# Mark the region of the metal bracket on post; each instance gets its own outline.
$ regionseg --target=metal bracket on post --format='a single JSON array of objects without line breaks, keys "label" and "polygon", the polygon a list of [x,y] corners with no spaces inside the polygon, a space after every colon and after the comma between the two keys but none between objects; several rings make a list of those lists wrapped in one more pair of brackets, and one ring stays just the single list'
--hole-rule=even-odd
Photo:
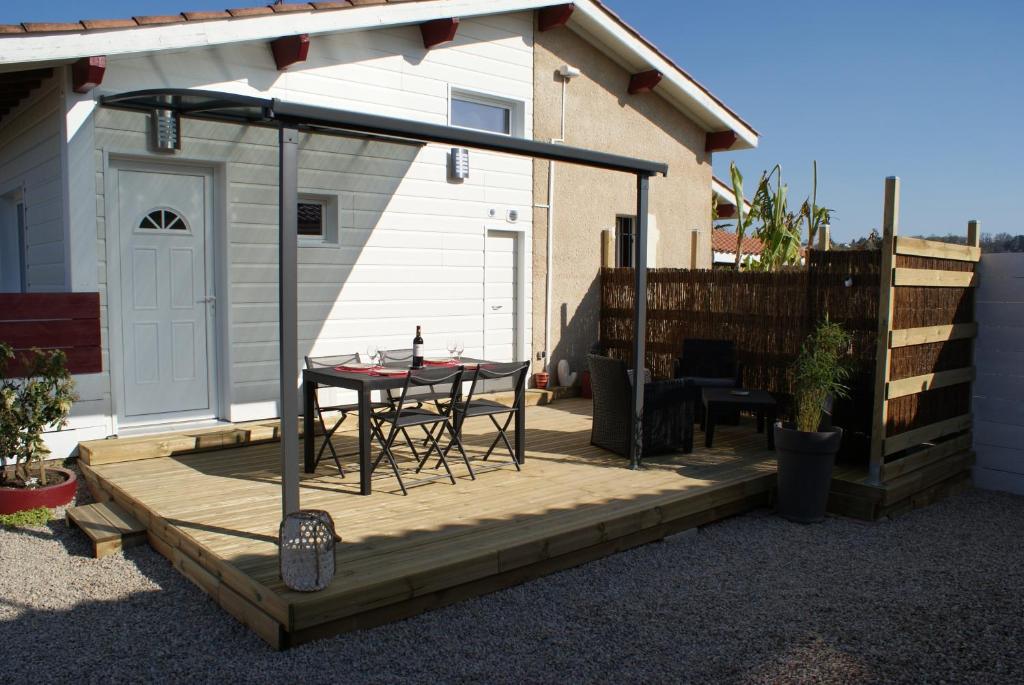
[{"label": "metal bracket on post", "polygon": [[279,130],[279,345],[281,441],[282,502],[284,517],[299,510],[298,389],[297,297],[298,217],[298,129],[293,125],[283,125]]},{"label": "metal bracket on post", "polygon": [[630,445],[630,468],[636,470],[641,467],[643,444],[643,417],[644,407],[646,339],[647,251],[649,195],[649,176],[645,174],[637,174],[637,210],[634,241],[635,287],[633,356],[633,394],[631,402],[632,439]]}]

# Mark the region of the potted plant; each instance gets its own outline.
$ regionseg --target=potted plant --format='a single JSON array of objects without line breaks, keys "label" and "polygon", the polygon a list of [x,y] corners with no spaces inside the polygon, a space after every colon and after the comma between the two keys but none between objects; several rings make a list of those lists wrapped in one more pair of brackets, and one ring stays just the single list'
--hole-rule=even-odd
[{"label": "potted plant", "polygon": [[41,507],[55,507],[68,503],[75,494],[76,480],[75,472],[59,467],[46,467],[45,456],[49,453],[41,436],[47,427],[63,428],[75,398],[73,381],[66,367],[66,357],[62,351],[34,351],[22,359],[24,377],[9,377],[8,370],[15,357],[13,349],[5,343],[0,343],[0,515]]},{"label": "potted plant", "polygon": [[835,457],[841,443],[843,432],[841,428],[822,425],[822,408],[831,397],[844,397],[848,393],[844,383],[850,372],[845,359],[852,338],[840,325],[825,319],[807,338],[793,367],[794,379],[795,423],[777,423],[774,429],[778,468],[776,512],[789,520],[806,523],[824,520]]}]

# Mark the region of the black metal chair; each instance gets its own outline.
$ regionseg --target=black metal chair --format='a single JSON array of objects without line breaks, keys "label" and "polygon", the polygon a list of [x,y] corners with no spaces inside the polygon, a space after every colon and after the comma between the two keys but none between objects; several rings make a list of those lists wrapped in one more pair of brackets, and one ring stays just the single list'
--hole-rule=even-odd
[{"label": "black metal chair", "polygon": [[[441,405],[450,399],[447,393],[437,391],[430,386],[419,388],[410,388],[409,398],[417,401],[417,407],[421,408],[426,404],[433,403],[435,409],[439,411],[443,410]],[[405,349],[381,350],[381,366],[410,368],[412,363],[413,351],[410,347]],[[389,389],[386,393],[393,406],[399,395],[398,389]]]},{"label": "black metal chair", "polygon": [[[411,370],[393,407],[385,411],[377,412],[371,417],[375,425],[374,433],[381,445],[381,452],[370,469],[374,471],[385,457],[391,466],[403,494],[408,494],[392,451],[396,439],[401,435],[412,451],[417,462],[416,473],[420,471],[423,465],[436,450],[440,465],[443,465],[453,485],[456,481],[445,456],[453,445],[459,449],[471,477],[475,479],[475,475],[452,423],[452,409],[461,390],[462,367]],[[439,409],[437,413],[422,408],[410,392],[426,387],[435,392],[438,387],[447,388],[447,401],[438,404]],[[408,428],[421,427],[425,434],[429,448],[421,455],[408,434]],[[437,439],[447,431],[454,437],[446,448],[442,449]]]},{"label": "black metal chair", "polygon": [[[318,390],[314,397],[314,409],[325,439],[317,452],[315,464],[318,466],[325,450],[329,449],[341,476],[344,477],[344,471],[337,453],[332,443],[332,437],[350,413],[358,412],[358,403],[322,405],[319,395],[322,390]],[[326,368],[333,368],[360,361],[358,354],[341,355],[316,357],[304,356],[307,369]],[[328,428],[324,413],[340,413],[339,418]],[[371,410],[389,407],[390,403],[382,402],[371,402]],[[312,435],[306,439],[314,439]]]},{"label": "black metal chair", "polygon": [[[588,355],[588,363],[591,374],[593,405],[591,443],[622,456],[629,456],[632,433],[631,406],[632,380],[623,361],[599,355]],[[692,451],[694,388],[687,380],[677,379],[648,382],[644,384],[643,439],[642,455],[646,456],[681,449],[687,452]]]},{"label": "black metal chair", "polygon": [[[530,363],[526,361],[481,365],[476,372],[465,401],[454,404],[454,429],[457,437],[461,437],[462,426],[467,418],[488,416],[498,433],[483,457],[486,462],[499,442],[503,440],[517,471],[522,469],[515,455],[515,450],[507,436],[507,431],[515,415],[515,410],[523,396]],[[511,407],[488,399],[476,398],[477,389],[486,385],[488,381],[499,381],[503,379],[511,380],[513,391],[513,402]],[[499,417],[504,417],[504,423],[499,422]]]}]

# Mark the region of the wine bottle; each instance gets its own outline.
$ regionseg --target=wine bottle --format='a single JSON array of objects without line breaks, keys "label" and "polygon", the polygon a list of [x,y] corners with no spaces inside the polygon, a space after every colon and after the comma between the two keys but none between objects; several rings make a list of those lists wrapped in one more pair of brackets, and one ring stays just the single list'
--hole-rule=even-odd
[{"label": "wine bottle", "polygon": [[423,367],[423,339],[421,336],[421,325],[416,325],[416,334],[413,341],[413,348],[412,367],[417,369]]}]

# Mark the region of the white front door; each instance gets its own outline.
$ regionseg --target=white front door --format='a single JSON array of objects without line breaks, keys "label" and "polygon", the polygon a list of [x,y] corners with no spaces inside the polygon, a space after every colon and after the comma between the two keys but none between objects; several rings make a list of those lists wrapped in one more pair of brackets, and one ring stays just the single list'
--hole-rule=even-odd
[{"label": "white front door", "polygon": [[519,352],[516,345],[518,328],[517,293],[519,262],[517,250],[517,232],[488,230],[486,240],[484,310],[485,342],[484,359],[506,362],[516,360]]},{"label": "white front door", "polygon": [[128,422],[144,422],[213,416],[210,376],[212,316],[211,278],[207,271],[206,241],[211,205],[209,176],[201,171],[152,171],[116,168],[120,252],[123,404],[120,414]]}]

